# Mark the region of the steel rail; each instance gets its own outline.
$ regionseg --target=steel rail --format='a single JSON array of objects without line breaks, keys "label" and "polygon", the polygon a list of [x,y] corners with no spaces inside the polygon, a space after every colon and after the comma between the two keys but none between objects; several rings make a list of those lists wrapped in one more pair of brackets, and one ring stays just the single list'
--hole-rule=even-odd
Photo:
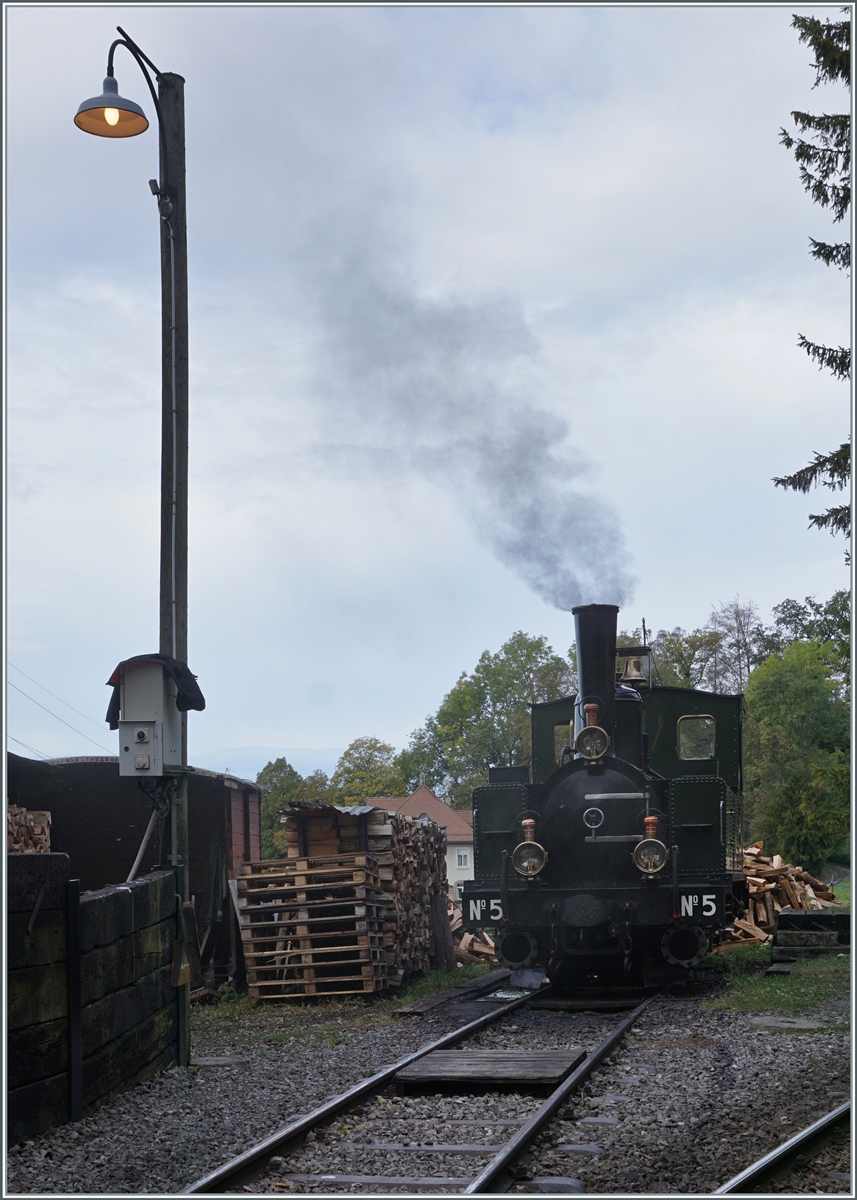
[{"label": "steel rail", "polygon": [[570,1074],[531,1115],[503,1148],[468,1186],[463,1194],[495,1193],[507,1190],[502,1184],[513,1182],[509,1177],[505,1182],[502,1178],[567,1098],[594,1070],[615,1047],[627,1031],[657,996],[651,996],[629,1014],[579,1067]]},{"label": "steel rail", "polygon": [[748,1193],[750,1188],[756,1185],[781,1166],[794,1154],[808,1149],[813,1141],[832,1131],[837,1125],[850,1121],[850,1101],[848,1101],[769,1152],[714,1191],[713,1195],[737,1194]]},{"label": "steel rail", "polygon": [[487,1025],[527,1003],[536,995],[545,995],[552,989],[548,986],[537,992],[530,992],[452,1031],[417,1051],[405,1056],[394,1064],[385,1068],[304,1116],[298,1118],[243,1153],[184,1189],[180,1194],[217,1193],[247,1182],[263,1171],[270,1158],[290,1144],[301,1139],[316,1126],[390,1082],[400,1070],[435,1050],[454,1045]]}]

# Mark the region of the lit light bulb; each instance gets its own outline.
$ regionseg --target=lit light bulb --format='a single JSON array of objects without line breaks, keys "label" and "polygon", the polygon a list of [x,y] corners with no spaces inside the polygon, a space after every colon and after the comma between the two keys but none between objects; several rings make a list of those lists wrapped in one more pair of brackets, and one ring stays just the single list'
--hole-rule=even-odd
[{"label": "lit light bulb", "polygon": [[104,108],[104,118],[108,125],[115,126],[119,123],[119,110],[114,108]]}]

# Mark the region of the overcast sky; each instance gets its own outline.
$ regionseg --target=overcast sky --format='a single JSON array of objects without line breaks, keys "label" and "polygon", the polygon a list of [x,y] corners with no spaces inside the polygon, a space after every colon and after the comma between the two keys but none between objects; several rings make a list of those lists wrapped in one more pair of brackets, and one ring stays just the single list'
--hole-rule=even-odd
[{"label": "overcast sky", "polygon": [[[838,445],[848,433],[848,392],[796,348],[798,333],[835,346],[849,339],[849,281],[809,259],[808,240],[847,237],[802,190],[793,158],[777,141],[793,110],[843,111],[844,88],[812,88],[811,54],[789,26],[795,6],[457,7],[147,7],[7,6],[7,544],[9,749],[55,756],[104,752],[33,703],[37,701],[112,753],[105,682],[119,660],[157,648],[160,343],[158,214],[146,181],[157,174],[157,131],[120,141],[84,136],[71,121],[81,99],[100,93],[108,48],[121,24],[159,67],[186,77],[190,343],[189,657],[208,704],[190,719],[190,761],[254,774],[274,749],[309,749],[297,767],[332,766],[332,749],[368,733],[400,746],[479,656],[521,628],[565,651],[573,639],[572,603],[619,602],[621,625],[692,629],[733,595],[755,601],[766,619],[775,603],[848,586],[841,541],[806,527],[830,493],[795,497],[770,482]],[[120,91],[155,117],[139,68],[121,47],[115,58]],[[806,5],[798,11],[839,20],[839,7]]]}]

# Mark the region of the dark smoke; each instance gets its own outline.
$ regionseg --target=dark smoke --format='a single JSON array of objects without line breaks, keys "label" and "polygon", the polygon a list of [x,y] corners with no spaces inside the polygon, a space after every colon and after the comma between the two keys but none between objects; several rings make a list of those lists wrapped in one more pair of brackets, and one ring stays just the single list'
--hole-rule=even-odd
[{"label": "dark smoke", "polygon": [[328,278],[319,298],[322,336],[319,389],[334,405],[339,425],[370,452],[394,450],[396,458],[452,490],[498,559],[518,574],[542,599],[561,609],[592,601],[624,604],[630,597],[634,581],[627,571],[624,541],[616,514],[603,499],[579,487],[590,470],[585,458],[567,445],[568,424],[527,397],[535,385],[520,381],[537,358],[538,344],[517,306],[506,297],[422,299],[403,277],[382,273],[353,258],[345,269]]}]

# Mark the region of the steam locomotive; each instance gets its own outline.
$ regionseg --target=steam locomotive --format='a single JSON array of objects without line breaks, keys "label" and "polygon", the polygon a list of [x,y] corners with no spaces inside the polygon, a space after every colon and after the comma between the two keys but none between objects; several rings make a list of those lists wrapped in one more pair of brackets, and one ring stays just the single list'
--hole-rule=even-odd
[{"label": "steam locomotive", "polygon": [[594,604],[573,609],[578,660],[579,694],[532,706],[532,766],[490,768],[488,784],[473,792],[475,879],[462,888],[463,916],[466,929],[495,928],[495,951],[504,967],[543,970],[553,982],[573,986],[663,985],[692,980],[694,969],[747,901],[747,884],[741,869],[742,697],[659,685],[651,646],[617,647],[617,606]]}]

